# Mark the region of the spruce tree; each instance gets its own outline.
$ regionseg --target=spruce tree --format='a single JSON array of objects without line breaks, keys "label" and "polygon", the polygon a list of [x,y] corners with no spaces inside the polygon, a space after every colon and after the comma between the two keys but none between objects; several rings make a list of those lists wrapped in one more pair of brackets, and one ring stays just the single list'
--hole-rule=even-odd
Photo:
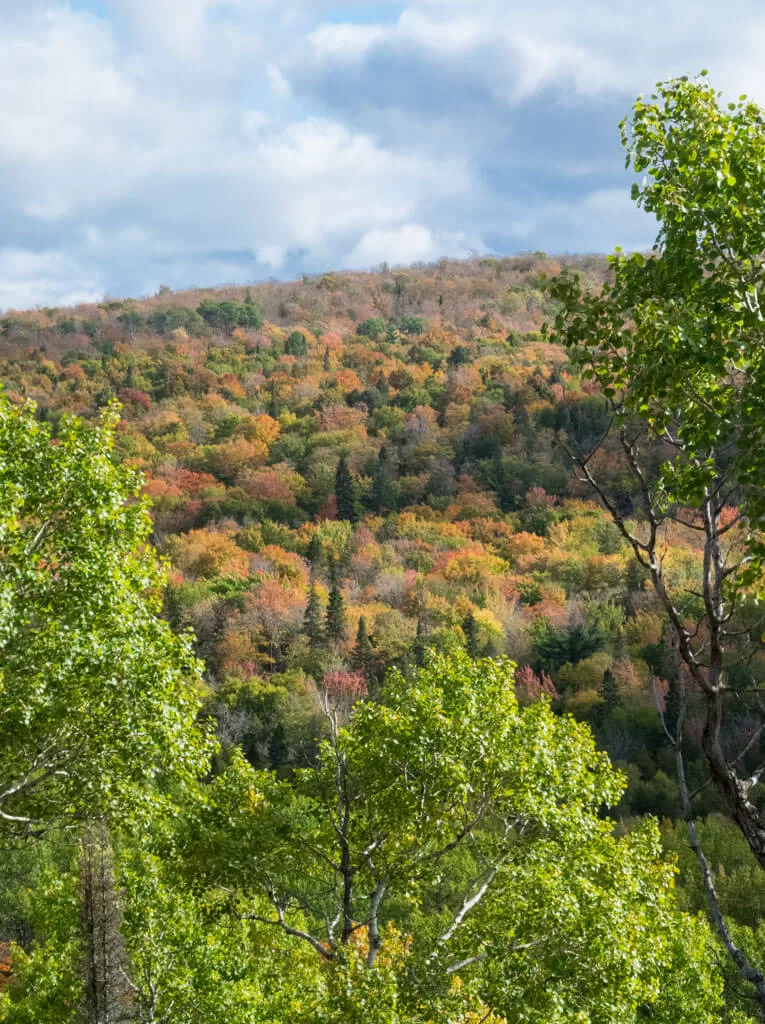
[{"label": "spruce tree", "polygon": [[329,348],[327,345],[325,348],[323,360],[323,368],[325,372],[329,372],[331,366],[330,359],[330,353]]},{"label": "spruce tree", "polygon": [[317,532],[311,536],[307,551],[307,558],[311,566],[312,572],[314,572],[319,568],[321,561],[322,550],[320,541]]},{"label": "spruce tree", "polygon": [[342,454],[339,460],[336,473],[335,486],[335,492],[338,518],[355,524],[359,517],[355,499],[353,480],[347,462],[346,454]]},{"label": "spruce tree", "polygon": [[312,577],[310,586],[308,602],[304,613],[303,634],[308,638],[309,647],[313,650],[322,645],[324,638],[324,633],[321,620],[321,609],[314,581]]},{"label": "spruce tree", "polygon": [[479,633],[477,622],[472,611],[471,611],[463,622],[462,627],[466,642],[466,650],[469,656],[475,661],[480,655]]},{"label": "spruce tree", "polygon": [[270,397],[268,413],[272,418],[277,419],[279,415],[279,404],[278,400],[275,380],[272,379],[270,387]]},{"label": "spruce tree", "polygon": [[326,617],[326,635],[328,640],[342,643],[346,638],[345,609],[343,596],[337,579],[336,572],[333,567],[332,576],[332,583],[329,596]]},{"label": "spruce tree", "polygon": [[422,615],[418,616],[416,636],[413,651],[414,664],[418,667],[422,667],[424,665],[427,648],[427,632]]},{"label": "spruce tree", "polygon": [[380,450],[377,462],[372,475],[371,504],[373,511],[380,513],[390,511],[394,503],[393,485],[394,477],[394,470],[387,447],[383,446]]},{"label": "spruce tree", "polygon": [[297,357],[305,356],[307,353],[307,344],[305,335],[301,332],[296,330],[289,335],[285,344],[285,353]]},{"label": "spruce tree", "polygon": [[603,712],[606,717],[610,716],[621,703],[621,696],[618,683],[611,669],[607,668],[604,672],[601,687],[601,694],[603,701]]},{"label": "spruce tree", "polygon": [[240,326],[247,328],[261,329],[264,321],[262,312],[253,299],[250,289],[248,288],[242,305],[237,312],[237,321]]},{"label": "spruce tree", "polygon": [[374,654],[367,631],[366,620],[364,616],[360,616],[355,642],[351,657],[351,664],[352,668],[368,677],[373,669],[374,661]]},{"label": "spruce tree", "polygon": [[281,768],[289,762],[289,751],[286,740],[285,730],[282,722],[278,722],[269,740],[268,747],[268,756],[270,768],[274,770]]}]

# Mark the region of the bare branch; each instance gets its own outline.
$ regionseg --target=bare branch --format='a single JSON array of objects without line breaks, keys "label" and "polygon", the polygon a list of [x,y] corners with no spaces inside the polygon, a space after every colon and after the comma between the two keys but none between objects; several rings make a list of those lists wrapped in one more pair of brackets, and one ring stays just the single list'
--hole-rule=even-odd
[{"label": "bare branch", "polygon": [[273,893],[269,893],[269,897],[277,912],[277,919],[267,918],[257,914],[251,914],[239,915],[241,920],[253,920],[265,924],[281,928],[288,935],[301,939],[309,944],[326,960],[332,961],[336,955],[333,950],[309,933],[291,926],[286,922],[284,909]]},{"label": "bare branch", "polygon": [[681,701],[674,741],[678,782],[684,814],[688,830],[690,842],[699,863],[711,917],[719,936],[731,959],[738,969],[743,979],[754,987],[760,1005],[765,1007],[765,975],[751,964],[745,954],[734,942],[720,907],[711,870],[698,837],[692,811],[687,785],[682,747],[682,741],[686,707],[686,693],[681,679],[680,684]]}]

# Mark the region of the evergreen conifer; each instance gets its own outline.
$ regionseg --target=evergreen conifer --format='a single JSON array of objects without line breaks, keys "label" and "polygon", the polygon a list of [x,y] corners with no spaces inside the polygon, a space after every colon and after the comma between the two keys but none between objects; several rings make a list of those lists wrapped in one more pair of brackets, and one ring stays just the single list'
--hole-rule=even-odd
[{"label": "evergreen conifer", "polygon": [[273,732],[269,740],[268,749],[268,756],[270,768],[276,770],[288,763],[289,759],[289,751],[286,740],[286,736],[283,724],[279,722]]},{"label": "evergreen conifer", "polygon": [[329,596],[326,617],[326,635],[328,640],[342,643],[346,638],[345,609],[343,596],[337,579],[336,572],[333,567],[332,576],[332,583]]},{"label": "evergreen conifer", "polygon": [[374,666],[374,654],[368,634],[366,620],[364,616],[360,616],[355,642],[351,657],[351,666],[357,671],[361,672],[368,678]]},{"label": "evergreen conifer", "polygon": [[347,457],[343,453],[338,463],[335,482],[335,491],[338,518],[355,524],[359,517],[355,497],[353,480],[347,462]]},{"label": "evergreen conifer", "polygon": [[466,650],[469,656],[474,660],[480,657],[480,648],[478,626],[472,610],[464,620],[462,626],[466,641]]},{"label": "evergreen conifer", "polygon": [[417,618],[417,628],[415,642],[413,649],[414,664],[418,667],[423,667],[427,648],[427,633],[422,614]]},{"label": "evergreen conifer", "polygon": [[314,573],[318,568],[321,561],[322,550],[320,541],[317,533],[313,533],[307,549],[307,558]]},{"label": "evergreen conifer", "polygon": [[393,485],[394,477],[394,471],[387,447],[383,446],[379,451],[377,463],[372,474],[371,506],[375,512],[384,513],[391,510],[394,503]]},{"label": "evergreen conifer", "polygon": [[310,648],[315,649],[321,645],[324,639],[324,634],[321,619],[321,609],[314,580],[312,578],[310,586],[308,602],[304,614],[303,633],[308,639]]},{"label": "evergreen conifer", "polygon": [[611,669],[607,668],[604,673],[601,686],[601,694],[603,701],[603,712],[606,717],[610,716],[621,703],[621,695],[619,689],[619,685]]}]

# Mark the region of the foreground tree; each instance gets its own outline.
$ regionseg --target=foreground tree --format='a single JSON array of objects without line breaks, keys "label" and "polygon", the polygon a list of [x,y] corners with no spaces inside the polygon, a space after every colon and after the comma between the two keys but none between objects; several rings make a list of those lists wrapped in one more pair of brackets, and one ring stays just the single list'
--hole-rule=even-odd
[{"label": "foreground tree", "polygon": [[[711,778],[761,866],[765,869],[765,821],[754,793],[765,769],[757,760],[759,730],[752,741],[734,751],[726,741],[725,724],[733,703],[759,715],[758,685],[746,666],[761,642],[765,507],[765,312],[761,304],[765,283],[765,112],[744,97],[724,107],[703,76],[699,80],[680,79],[661,84],[650,101],[639,100],[621,128],[629,166],[646,177],[633,187],[633,199],[659,220],[660,230],[652,254],[612,257],[613,281],[598,294],[586,294],[575,276],[565,274],[553,283],[553,295],[562,303],[553,334],[599,383],[612,412],[609,431],[595,450],[569,451],[583,478],[593,486],[647,573],[669,620],[680,659],[703,701],[703,749]],[[690,588],[666,570],[664,556],[668,526],[673,522],[697,532],[704,551],[699,579]],[[638,499],[635,521],[598,475],[597,448],[615,445],[632,475]]]},{"label": "foreground tree", "polygon": [[587,727],[553,715],[544,700],[522,711],[515,700],[511,667],[505,662],[473,661],[462,652],[449,660],[438,657],[408,680],[392,674],[379,702],[352,703],[363,690],[347,672],[327,676],[322,697],[330,732],[313,767],[296,771],[289,781],[251,768],[240,757],[214,786],[214,795],[190,838],[188,851],[209,883],[225,886],[237,914],[290,937],[296,948],[310,948],[338,987],[333,1020],[408,1021],[491,1019],[551,1021],[712,1020],[720,994],[707,969],[708,932],[701,922],[679,915],[673,903],[672,870],[660,862],[656,828],[648,823],[619,839],[598,809],[617,802],[625,783],[595,747]]},{"label": "foreground tree", "polygon": [[117,413],[111,408],[97,426],[64,417],[54,439],[50,425],[36,421],[34,405],[15,406],[0,396],[0,703],[3,725],[0,737],[0,829],[24,832],[44,829],[56,821],[117,811],[121,817],[150,802],[153,784],[164,771],[188,779],[205,767],[209,744],[194,725],[200,698],[200,669],[187,638],[175,636],[160,616],[164,570],[147,544],[152,526],[145,503],[137,499],[140,476],[111,459]]},{"label": "foreground tree", "polygon": [[[241,920],[221,906],[221,894],[186,884],[166,845],[173,832],[155,821],[153,836],[122,837],[106,865],[98,852],[93,863],[81,862],[78,869],[43,875],[30,899],[38,941],[26,950],[13,947],[13,980],[6,990],[0,989],[0,1020],[7,1024],[220,1024],[272,1024],[276,1021],[316,1024],[327,1001],[326,979],[312,952],[288,949],[288,939],[261,925]],[[85,888],[91,896],[87,916],[80,925],[77,912],[78,894]],[[120,926],[118,934],[112,928],[118,916]]]},{"label": "foreground tree", "polygon": [[[764,322],[760,299],[765,283],[765,207],[765,112],[744,97],[724,108],[703,75],[699,80],[680,79],[661,84],[649,103],[639,99],[621,129],[629,166],[647,176],[633,187],[633,198],[660,221],[660,231],[652,254],[612,257],[613,280],[597,295],[585,294],[577,278],[565,274],[553,284],[552,292],[562,303],[553,336],[567,345],[588,376],[598,381],[612,411],[608,430],[593,450],[568,451],[582,478],[593,487],[649,577],[667,618],[682,669],[663,723],[675,749],[681,802],[707,895],[711,919],[729,957],[760,1006],[765,1008],[765,975],[738,945],[721,911],[711,869],[695,830],[692,796],[685,777],[683,730],[689,696],[699,695],[703,725],[701,743],[709,773],[760,866],[765,869],[765,818],[757,789],[765,774],[759,741],[764,729],[759,682],[751,666],[762,643],[765,500],[765,376],[763,372]],[[703,555],[698,578],[690,586],[666,568],[670,525],[698,533]],[[605,484],[598,471],[599,449],[615,446],[632,475],[638,500],[632,511]],[[759,723],[743,741],[735,739],[734,719],[743,712]]]}]

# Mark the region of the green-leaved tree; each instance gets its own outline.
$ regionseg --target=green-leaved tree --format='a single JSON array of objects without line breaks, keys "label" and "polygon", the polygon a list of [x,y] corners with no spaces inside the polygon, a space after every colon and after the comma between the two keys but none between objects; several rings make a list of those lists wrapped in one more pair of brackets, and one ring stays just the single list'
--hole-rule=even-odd
[{"label": "green-leaved tree", "polygon": [[244,916],[289,938],[296,949],[311,949],[335,984],[334,1014],[316,1020],[402,1022],[493,1020],[544,1022],[714,1021],[722,984],[709,971],[709,932],[702,921],[681,915],[675,907],[671,868],[661,862],[657,828],[648,821],[619,838],[600,809],[617,802],[626,783],[596,748],[587,726],[553,714],[545,700],[520,710],[515,697],[511,666],[507,662],[477,661],[464,654],[436,658],[409,678],[393,673],[377,702],[352,703],[362,694],[355,674],[335,673],[325,680],[323,702],[329,721],[329,736],[311,767],[296,770],[289,780],[252,768],[238,757],[219,781],[194,833],[193,856],[207,884],[221,884]]},{"label": "green-leaved tree", "polygon": [[[652,253],[612,256],[612,279],[596,294],[588,293],[575,275],[565,273],[552,284],[552,294],[561,304],[552,337],[566,345],[585,375],[598,382],[611,411],[609,435],[600,442],[619,452],[624,468],[631,473],[637,502],[633,521],[598,473],[593,451],[569,451],[582,477],[595,489],[647,574],[668,618],[679,656],[702,698],[702,745],[711,778],[761,866],[765,869],[765,819],[754,791],[764,776],[753,749],[730,752],[723,737],[730,705],[760,714],[756,692],[729,669],[745,664],[762,639],[765,551],[765,265],[765,111],[745,97],[726,105],[703,76],[662,82],[650,99],[639,98],[621,128],[628,164],[642,179],[633,185],[633,199],[660,223]],[[694,583],[679,582],[667,573],[663,553],[671,523],[696,532],[703,550],[703,567]]]},{"label": "green-leaved tree", "polygon": [[111,408],[95,426],[70,417],[62,420],[54,439],[49,424],[36,421],[34,405],[17,406],[0,396],[0,708],[0,829],[27,833],[63,820],[111,812],[123,816],[152,802],[156,781],[164,774],[189,778],[205,768],[209,744],[194,723],[200,704],[200,668],[187,637],[176,636],[160,615],[165,570],[148,544],[152,526],[145,502],[138,497],[141,479],[132,469],[116,465],[112,453],[117,412]]}]

